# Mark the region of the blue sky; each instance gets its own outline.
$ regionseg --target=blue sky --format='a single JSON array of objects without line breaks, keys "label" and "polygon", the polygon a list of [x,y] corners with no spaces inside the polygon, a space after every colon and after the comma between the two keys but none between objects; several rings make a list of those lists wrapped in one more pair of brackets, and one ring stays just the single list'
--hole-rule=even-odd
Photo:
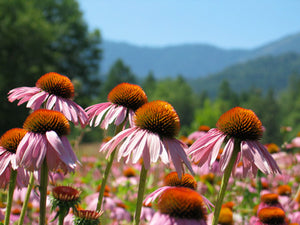
[{"label": "blue sky", "polygon": [[195,43],[210,44],[225,48],[255,48],[288,35],[300,32],[300,0],[184,0],[116,0],[79,0],[80,7],[84,14],[85,19],[91,29],[98,28],[100,29],[103,39],[130,43],[142,46],[153,46],[157,47],[187,43]]}]

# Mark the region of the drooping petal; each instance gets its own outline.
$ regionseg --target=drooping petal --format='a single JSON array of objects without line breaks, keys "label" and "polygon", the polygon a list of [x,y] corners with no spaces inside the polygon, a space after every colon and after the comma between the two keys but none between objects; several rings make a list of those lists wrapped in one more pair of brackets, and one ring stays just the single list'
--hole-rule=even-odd
[{"label": "drooping petal", "polygon": [[75,162],[71,159],[74,158],[70,155],[70,151],[64,147],[63,143],[60,138],[56,133],[55,131],[49,131],[45,133],[47,134],[46,135],[48,142],[53,148],[56,152],[61,161],[65,163],[67,165],[71,167],[73,167],[75,166]]},{"label": "drooping petal", "polygon": [[234,138],[230,138],[226,144],[224,148],[222,155],[221,153],[220,164],[221,166],[221,170],[223,173],[228,164],[231,158],[234,148]]},{"label": "drooping petal", "polygon": [[31,97],[26,106],[27,108],[31,108],[32,110],[36,110],[40,108],[41,104],[48,98],[49,94],[47,92],[41,91],[43,92],[40,92]]}]

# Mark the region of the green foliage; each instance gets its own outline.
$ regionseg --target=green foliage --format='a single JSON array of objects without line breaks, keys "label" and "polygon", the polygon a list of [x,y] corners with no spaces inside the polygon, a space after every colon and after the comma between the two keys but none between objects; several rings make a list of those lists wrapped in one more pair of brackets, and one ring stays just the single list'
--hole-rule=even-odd
[{"label": "green foliage", "polygon": [[1,133],[13,127],[21,127],[23,122],[28,114],[28,110],[23,106],[18,108],[15,103],[11,104],[6,100],[8,91],[14,88],[24,86],[32,87],[40,76],[48,72],[52,71],[67,75],[71,79],[80,85],[74,85],[81,88],[76,90],[77,94],[76,101],[84,106],[89,104],[90,98],[96,95],[97,89],[92,87],[99,84],[95,77],[98,72],[98,67],[101,56],[101,51],[99,47],[100,39],[100,31],[89,32],[87,26],[84,22],[78,4],[75,0],[47,0],[43,1],[33,0],[24,1],[20,0],[13,1],[1,1],[0,6],[0,94],[2,101],[0,114],[1,118],[7,118],[9,114],[9,121],[2,119],[0,123],[0,131]]},{"label": "green foliage", "polygon": [[106,101],[106,98],[109,92],[117,85],[124,82],[131,83],[133,84],[136,83],[136,79],[134,74],[131,72],[130,67],[129,67],[123,63],[124,62],[120,59],[118,59],[111,67],[106,79],[103,85],[103,96],[102,96]]}]

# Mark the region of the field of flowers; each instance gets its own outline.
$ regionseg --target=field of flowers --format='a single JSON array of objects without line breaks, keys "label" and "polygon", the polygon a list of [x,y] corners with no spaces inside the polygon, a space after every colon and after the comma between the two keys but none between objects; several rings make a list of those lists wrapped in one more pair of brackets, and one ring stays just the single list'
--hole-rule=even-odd
[{"label": "field of flowers", "polygon": [[[169,103],[161,101],[147,102],[146,95],[139,86],[123,83],[115,87],[108,95],[108,102],[96,104],[84,110],[71,100],[74,95],[71,82],[66,77],[53,73],[43,75],[34,88],[16,88],[9,93],[10,102],[19,100],[19,104],[27,102],[27,107],[32,109],[22,128],[9,130],[0,138],[0,188],[0,221],[4,224],[162,224],[210,224],[232,225],[271,224],[285,225],[300,224],[300,136],[277,145],[273,143],[260,143],[265,128],[252,110],[236,107],[224,113],[216,123],[216,128],[211,128],[203,125],[186,137],[179,137],[180,121],[178,115]],[[105,129],[113,127],[115,131],[114,137],[106,137],[98,143],[86,144],[66,139],[71,129],[69,122],[73,122],[78,130],[87,126]],[[283,132],[289,132],[292,128],[283,128]]]}]

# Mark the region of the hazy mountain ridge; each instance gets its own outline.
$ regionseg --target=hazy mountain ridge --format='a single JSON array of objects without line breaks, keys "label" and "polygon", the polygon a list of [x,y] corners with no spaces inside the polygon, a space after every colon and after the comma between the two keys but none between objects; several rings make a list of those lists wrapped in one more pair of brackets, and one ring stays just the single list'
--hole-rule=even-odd
[{"label": "hazy mountain ridge", "polygon": [[206,77],[188,80],[192,88],[199,93],[204,91],[208,93],[208,95],[214,97],[220,85],[223,80],[227,80],[234,91],[238,93],[249,90],[251,88],[257,88],[264,92],[268,91],[271,87],[273,89],[276,95],[288,86],[289,80],[291,75],[295,75],[300,78],[300,54],[292,53],[288,53],[275,56],[264,56],[253,59],[243,63],[239,63],[229,67],[218,73],[213,74]]},{"label": "hazy mountain ridge", "polygon": [[210,45],[204,44],[190,44],[162,47],[144,47],[127,44],[108,41],[104,40],[102,44],[103,54],[103,59],[101,63],[101,67],[102,73],[106,74],[113,63],[119,58],[121,58],[125,64],[129,66],[135,75],[140,78],[145,77],[151,70],[157,78],[167,77],[173,77],[180,74],[189,79],[207,76],[207,75],[219,72],[228,67],[257,57],[269,55],[277,55],[292,52],[300,53],[300,33],[290,35],[267,44],[250,50],[244,49],[225,49]]}]

